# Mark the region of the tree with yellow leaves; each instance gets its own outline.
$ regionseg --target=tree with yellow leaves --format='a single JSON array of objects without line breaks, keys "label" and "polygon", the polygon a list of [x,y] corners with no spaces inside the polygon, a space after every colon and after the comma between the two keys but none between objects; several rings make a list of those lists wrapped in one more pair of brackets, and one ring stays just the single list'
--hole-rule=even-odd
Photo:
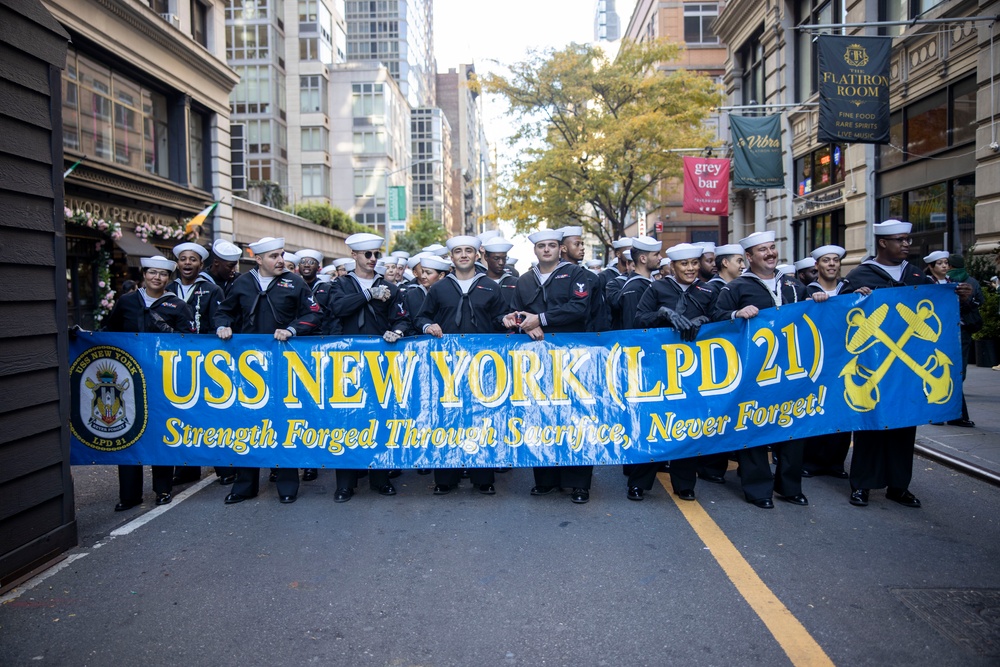
[{"label": "tree with yellow leaves", "polygon": [[662,71],[657,65],[676,61],[681,47],[663,41],[644,43],[623,42],[617,57],[611,61],[599,46],[571,44],[565,49],[532,54],[529,59],[510,66],[509,76],[491,75],[484,77],[484,88],[505,98],[510,106],[506,114],[519,120],[510,144],[519,153],[499,184],[497,217],[515,222],[519,231],[531,230],[544,223],[551,227],[582,225],[609,247],[612,240],[623,236],[628,212],[651,201],[658,181],[682,177],[682,155],[672,149],[708,146],[716,139],[704,122],[721,99],[719,90],[710,77],[682,70]]}]

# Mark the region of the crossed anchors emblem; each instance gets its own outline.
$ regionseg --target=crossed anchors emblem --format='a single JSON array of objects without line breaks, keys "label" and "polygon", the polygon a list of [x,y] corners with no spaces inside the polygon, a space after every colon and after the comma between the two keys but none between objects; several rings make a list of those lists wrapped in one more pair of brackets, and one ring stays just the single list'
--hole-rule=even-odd
[{"label": "crossed anchors emblem", "polygon": [[[894,340],[881,328],[889,312],[889,304],[883,304],[868,316],[861,307],[850,310],[847,315],[848,324],[846,349],[853,356],[840,373],[845,383],[845,401],[856,412],[866,412],[875,408],[880,399],[879,383],[897,360],[901,361],[922,380],[924,393],[929,404],[944,404],[951,398],[954,386],[951,375],[952,362],[945,354],[936,348],[923,364],[919,363],[903,349],[912,337],[931,342],[937,342],[942,331],[942,325],[931,301],[926,299],[919,302],[915,311],[902,304],[896,304],[895,309],[907,326],[898,339]],[[877,344],[881,344],[889,351],[877,369],[871,370],[858,363],[860,354]]]}]

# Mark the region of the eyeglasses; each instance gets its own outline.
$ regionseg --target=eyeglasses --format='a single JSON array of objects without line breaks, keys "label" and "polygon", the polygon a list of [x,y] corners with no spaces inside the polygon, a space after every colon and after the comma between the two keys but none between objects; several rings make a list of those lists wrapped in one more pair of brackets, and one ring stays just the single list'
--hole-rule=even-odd
[{"label": "eyeglasses", "polygon": [[363,254],[366,259],[371,259],[373,256],[375,259],[379,259],[382,257],[382,253],[379,251],[364,251]]},{"label": "eyeglasses", "polygon": [[912,244],[913,240],[911,237],[885,237],[884,236],[885,240],[898,242],[905,245],[909,245]]},{"label": "eyeglasses", "polygon": [[147,276],[165,278],[169,278],[170,273],[166,271],[153,269],[147,269],[145,272]]}]

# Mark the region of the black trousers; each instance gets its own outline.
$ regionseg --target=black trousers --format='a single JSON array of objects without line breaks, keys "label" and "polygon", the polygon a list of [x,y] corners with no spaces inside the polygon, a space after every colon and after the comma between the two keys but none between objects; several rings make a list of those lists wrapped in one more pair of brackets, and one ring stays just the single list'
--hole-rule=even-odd
[{"label": "black trousers", "polygon": [[704,477],[711,476],[724,477],[728,469],[730,453],[708,454],[699,458],[697,473]]},{"label": "black trousers", "polygon": [[353,489],[357,487],[358,481],[362,473],[367,472],[371,490],[377,490],[383,486],[389,484],[389,470],[385,470],[341,469],[336,469],[336,488]]},{"label": "black trousers", "polygon": [[201,468],[197,466],[174,466],[173,476],[179,478],[179,482],[183,482],[198,481],[201,476]]},{"label": "black trousers", "polygon": [[964,383],[966,378],[968,362],[972,340],[971,334],[967,333],[965,327],[961,328],[961,343],[962,365],[961,375],[962,383],[962,419],[966,420],[970,419],[966,401],[964,394]]},{"label": "black trousers", "polygon": [[[246,497],[255,497],[259,492],[260,468],[235,467],[236,479],[231,492]],[[279,496],[297,496],[299,485],[298,468],[280,468],[271,470],[277,474],[276,486]]]},{"label": "black trousers", "polygon": [[786,497],[802,494],[801,480],[803,449],[802,440],[792,440],[786,442],[773,444],[772,448],[779,453],[776,474],[772,473],[766,446],[760,446],[738,451],[739,468],[738,472],[746,499],[751,502],[773,497],[774,491]]},{"label": "black trousers", "polygon": [[560,467],[539,467],[533,468],[535,486],[551,486],[569,488],[578,488],[589,490],[591,486],[593,466],[564,466]]},{"label": "black trousers", "polygon": [[[119,485],[119,500],[124,504],[130,504],[142,502],[143,472],[141,465],[118,465]],[[172,489],[173,466],[152,466],[152,477],[153,491],[158,495],[164,493],[171,493]]]},{"label": "black trousers", "polygon": [[[434,478],[435,484],[452,486],[456,486],[460,483],[462,469],[458,468],[434,469]],[[495,471],[491,468],[468,468],[470,482],[477,486],[494,484],[495,480]]]},{"label": "black trousers", "polygon": [[[683,459],[675,459],[670,462],[670,476],[672,489],[676,493],[682,491],[693,491],[695,487],[698,467],[704,457],[691,457]],[[657,474],[662,464],[658,462],[631,465],[627,467],[628,479],[628,487],[638,487],[647,491],[653,488]]]},{"label": "black trousers", "polygon": [[846,458],[850,448],[852,434],[847,432],[808,437],[804,439],[803,469],[814,474],[827,474],[843,472]]},{"label": "black trousers", "polygon": [[853,488],[866,489],[878,489],[887,487],[896,490],[907,490],[911,482],[916,426],[897,429],[870,431],[855,431],[854,436],[854,444],[850,474],[850,483]]}]

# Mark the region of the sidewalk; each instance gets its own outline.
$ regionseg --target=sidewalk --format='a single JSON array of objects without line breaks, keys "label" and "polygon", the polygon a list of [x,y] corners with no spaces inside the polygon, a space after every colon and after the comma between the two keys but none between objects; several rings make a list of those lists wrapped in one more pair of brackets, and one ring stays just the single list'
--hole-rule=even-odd
[{"label": "sidewalk", "polygon": [[918,427],[916,442],[917,453],[968,473],[1000,485],[1000,372],[969,365],[967,372],[965,394],[971,421],[975,421],[975,428],[965,428],[953,426],[934,426],[930,425]]}]

